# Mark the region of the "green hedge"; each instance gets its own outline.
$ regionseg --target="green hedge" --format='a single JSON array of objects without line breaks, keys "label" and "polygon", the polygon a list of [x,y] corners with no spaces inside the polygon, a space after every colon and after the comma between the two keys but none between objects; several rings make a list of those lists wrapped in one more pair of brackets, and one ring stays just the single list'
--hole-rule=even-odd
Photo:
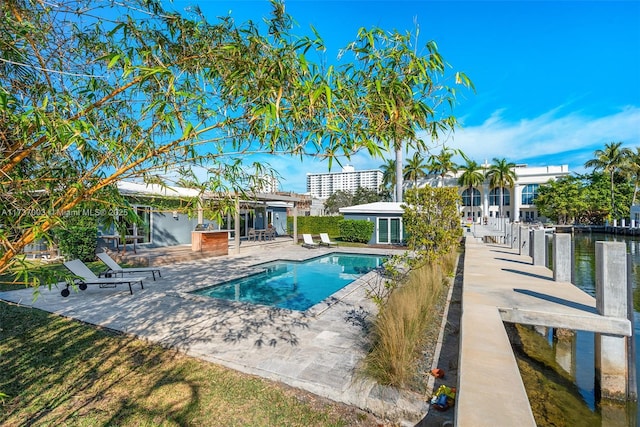
[{"label": "green hedge", "polygon": [[[343,220],[343,216],[302,216],[297,218],[297,230],[298,234],[310,234],[317,235],[320,233],[327,233],[332,238],[336,238],[341,237],[341,233],[339,223]],[[293,217],[287,217],[287,226],[290,234],[293,234]]]},{"label": "green hedge", "polygon": [[71,221],[64,227],[55,228],[54,232],[60,250],[67,259],[79,259],[85,262],[95,261],[95,255],[97,247],[97,224],[95,218],[83,218],[79,220]]},{"label": "green hedge", "polygon": [[342,220],[339,224],[341,238],[343,241],[363,243],[367,243],[369,242],[374,231],[374,223],[366,220]]}]

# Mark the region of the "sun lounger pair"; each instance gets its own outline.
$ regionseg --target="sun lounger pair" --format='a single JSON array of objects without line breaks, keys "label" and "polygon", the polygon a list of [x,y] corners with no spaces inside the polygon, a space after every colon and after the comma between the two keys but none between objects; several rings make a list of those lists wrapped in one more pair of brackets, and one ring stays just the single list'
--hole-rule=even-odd
[{"label": "sun lounger pair", "polygon": [[304,239],[303,247],[312,248],[320,246],[326,246],[328,247],[333,246],[337,246],[336,242],[331,241],[327,233],[320,233],[321,242],[317,243],[313,241],[311,234],[303,234],[303,241]]},{"label": "sun lounger pair", "polygon": [[[75,280],[80,290],[86,290],[88,285],[99,285],[100,288],[111,287],[115,287],[119,284],[128,284],[131,294],[133,294],[132,285],[134,283],[139,283],[142,289],[144,288],[142,283],[143,277],[129,277],[125,278],[109,277],[97,277],[80,259],[64,262],[65,267],[74,275],[77,276]],[[66,288],[61,291],[61,295],[65,297],[69,296],[70,292],[69,288],[71,284],[67,282]]]},{"label": "sun lounger pair", "polygon": [[[77,277],[76,282],[81,290],[86,290],[88,284],[97,284],[100,288],[110,287],[114,287],[119,284],[127,284],[133,295],[132,284],[139,283],[143,290],[143,285],[142,281],[145,277],[124,277],[124,273],[152,273],[154,281],[156,272],[160,278],[161,276],[160,269],[152,267],[145,267],[123,268],[106,253],[102,252],[97,255],[100,260],[109,268],[98,276],[97,276],[80,260],[69,261],[64,263],[65,267],[71,271]],[[71,284],[67,284],[66,288],[61,291],[62,297],[67,297],[70,293],[69,288]]]}]

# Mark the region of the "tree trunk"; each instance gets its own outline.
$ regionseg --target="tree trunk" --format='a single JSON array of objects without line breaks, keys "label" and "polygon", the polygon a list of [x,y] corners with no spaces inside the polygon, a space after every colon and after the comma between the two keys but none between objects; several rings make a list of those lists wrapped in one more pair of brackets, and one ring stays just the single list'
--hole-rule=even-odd
[{"label": "tree trunk", "polygon": [[610,180],[611,200],[611,210],[612,220],[616,218],[617,220],[615,211],[614,192],[614,172],[612,171],[610,175]]},{"label": "tree trunk", "polygon": [[395,202],[403,202],[403,190],[402,157],[402,144],[400,143],[396,145],[395,157],[396,161],[396,190],[395,195],[396,193]]}]

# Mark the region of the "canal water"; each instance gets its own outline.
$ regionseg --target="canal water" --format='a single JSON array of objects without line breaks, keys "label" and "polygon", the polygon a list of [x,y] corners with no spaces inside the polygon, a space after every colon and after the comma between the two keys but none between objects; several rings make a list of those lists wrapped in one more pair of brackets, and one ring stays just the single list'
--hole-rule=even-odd
[{"label": "canal water", "polygon": [[[624,241],[627,246],[627,252],[631,254],[632,272],[631,276],[633,293],[634,319],[636,349],[636,372],[637,382],[640,384],[640,239],[636,236],[625,236],[595,233],[576,233],[574,237],[575,259],[575,285],[595,297],[595,242],[600,241]],[[574,349],[569,368],[575,376],[575,382],[586,404],[593,410],[597,412],[607,412],[606,406],[598,404],[595,389],[594,333],[578,331],[572,346]],[[630,425],[638,425],[638,416],[640,405],[636,403],[629,405],[627,412]],[[603,418],[603,426],[607,425],[606,414]],[[553,346],[553,340],[549,336],[549,343]]]}]

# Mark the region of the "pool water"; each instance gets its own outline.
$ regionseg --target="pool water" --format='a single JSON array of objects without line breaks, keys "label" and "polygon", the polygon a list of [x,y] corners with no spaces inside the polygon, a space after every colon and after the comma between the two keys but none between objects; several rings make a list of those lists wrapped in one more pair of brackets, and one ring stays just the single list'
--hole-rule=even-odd
[{"label": "pool water", "polygon": [[361,276],[382,265],[386,258],[382,256],[338,253],[334,253],[300,262],[292,261],[276,261],[259,265],[264,270],[259,273],[217,285],[197,290],[192,293],[209,297],[257,304],[303,311],[322,301]]}]

